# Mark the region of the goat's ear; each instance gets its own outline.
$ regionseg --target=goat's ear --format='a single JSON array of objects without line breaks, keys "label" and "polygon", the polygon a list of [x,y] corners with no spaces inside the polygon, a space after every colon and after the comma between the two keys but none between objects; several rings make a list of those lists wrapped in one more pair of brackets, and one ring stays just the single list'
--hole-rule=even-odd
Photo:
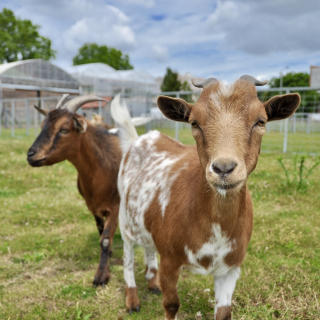
[{"label": "goat's ear", "polygon": [[35,104],[34,107],[39,113],[40,113],[45,116],[49,113],[49,110],[46,110],[36,106]]},{"label": "goat's ear", "polygon": [[288,94],[275,96],[270,99],[264,103],[265,109],[267,113],[268,117],[268,121],[280,120],[285,119],[289,117],[295,112],[299,105],[301,100],[299,94],[295,93],[290,93],[292,94]]},{"label": "goat's ear", "polygon": [[162,113],[168,118],[175,121],[186,122],[188,122],[188,120],[192,107],[192,105],[181,99],[168,97],[166,96],[159,96],[157,100],[157,104]]},{"label": "goat's ear", "polygon": [[82,133],[86,132],[87,128],[87,122],[83,119],[79,118],[79,120],[77,117],[73,116],[74,127],[81,133]]}]

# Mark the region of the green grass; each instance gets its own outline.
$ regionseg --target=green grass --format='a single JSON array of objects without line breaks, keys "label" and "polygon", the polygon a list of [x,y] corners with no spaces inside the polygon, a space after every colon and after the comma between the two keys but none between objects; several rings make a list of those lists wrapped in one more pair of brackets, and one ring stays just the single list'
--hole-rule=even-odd
[{"label": "green grass", "polygon": [[[76,171],[70,163],[66,162],[44,168],[31,168],[26,161],[26,153],[35,136],[27,137],[23,134],[15,138],[10,138],[10,132],[4,132],[0,137],[0,280],[0,319],[126,319],[164,319],[160,296],[149,294],[146,287],[142,249],[137,247],[135,271],[141,303],[141,313],[128,315],[125,310],[122,256],[122,243],[119,231],[116,233],[111,264],[112,277],[108,286],[95,289],[91,284],[99,261],[99,239],[94,220],[76,188]],[[282,187],[285,176],[276,160],[279,155],[272,153],[263,153],[256,168],[248,182],[252,195],[254,207],[254,228],[252,237],[233,298],[233,319],[320,319],[320,195],[319,191],[320,171],[319,166],[309,178],[309,190],[303,193]],[[204,319],[213,319],[214,308],[213,277],[195,275],[183,270],[178,289],[181,302],[179,319],[195,319],[196,312],[201,311]],[[182,130],[179,137],[185,142],[193,141],[189,132]],[[309,167],[314,158],[308,157],[305,164]],[[294,156],[283,156],[284,161]],[[204,292],[208,288],[212,291]]]}]

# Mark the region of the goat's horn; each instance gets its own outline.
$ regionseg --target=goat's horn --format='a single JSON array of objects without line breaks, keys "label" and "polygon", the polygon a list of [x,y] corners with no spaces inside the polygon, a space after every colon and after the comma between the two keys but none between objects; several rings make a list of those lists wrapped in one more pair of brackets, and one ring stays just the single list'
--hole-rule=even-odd
[{"label": "goat's horn", "polygon": [[70,94],[63,94],[59,101],[58,102],[56,106],[56,109],[61,108],[63,104],[64,104],[67,99],[69,95]]},{"label": "goat's horn", "polygon": [[215,78],[210,78],[206,79],[207,80],[200,82],[195,81],[197,80],[192,79],[192,84],[196,87],[200,88],[204,88],[210,84],[216,82],[217,82],[219,81]]},{"label": "goat's horn", "polygon": [[96,96],[88,95],[84,95],[86,96],[78,96],[70,100],[65,104],[63,105],[62,109],[66,109],[73,113],[74,113],[83,105],[89,102],[98,101],[104,101],[108,102],[104,99]]},{"label": "goat's horn", "polygon": [[252,83],[256,86],[262,86],[267,84],[268,82],[268,80],[262,81],[260,81],[256,79],[252,76],[248,75],[244,75],[240,77],[240,80],[246,80]]}]

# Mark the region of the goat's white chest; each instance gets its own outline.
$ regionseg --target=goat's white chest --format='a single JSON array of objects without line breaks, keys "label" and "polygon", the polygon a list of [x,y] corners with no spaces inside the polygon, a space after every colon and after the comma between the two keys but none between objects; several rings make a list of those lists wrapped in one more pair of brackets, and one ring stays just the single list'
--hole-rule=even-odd
[{"label": "goat's white chest", "polygon": [[[225,274],[230,268],[224,261],[227,254],[231,252],[234,241],[232,241],[222,232],[219,224],[214,224],[212,227],[212,234],[207,242],[203,243],[203,245],[195,252],[186,245],[185,248],[185,253],[187,256],[189,264],[187,268],[191,270],[192,272],[204,275],[210,274],[216,276]],[[209,263],[204,266],[203,261],[207,261]]]}]

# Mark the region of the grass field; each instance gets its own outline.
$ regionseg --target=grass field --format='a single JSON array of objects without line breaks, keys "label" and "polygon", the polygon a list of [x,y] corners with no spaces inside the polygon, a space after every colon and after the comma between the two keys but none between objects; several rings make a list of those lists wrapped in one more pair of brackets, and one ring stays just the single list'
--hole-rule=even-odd
[{"label": "grass field", "polygon": [[[120,233],[116,233],[111,262],[112,277],[108,286],[96,289],[91,285],[99,258],[99,238],[94,221],[76,187],[76,171],[70,163],[64,162],[50,167],[30,168],[26,161],[26,153],[35,136],[11,138],[9,132],[3,132],[0,143],[0,319],[72,319],[76,320],[95,319],[164,319],[160,296],[148,293],[144,276],[143,251],[137,247],[135,271],[141,303],[141,313],[128,315],[125,310],[122,258],[122,244]],[[263,153],[256,169],[249,180],[254,206],[254,228],[252,237],[233,298],[233,319],[320,319],[320,195],[319,190],[320,166],[314,170],[301,192],[297,192],[293,186],[287,187],[284,173],[276,160],[279,154]],[[181,302],[179,319],[195,319],[198,311],[203,315],[197,319],[213,319],[214,305],[213,278],[192,274],[184,270],[180,277],[178,290]],[[292,165],[294,156],[288,155],[282,158],[287,167]],[[183,142],[191,142],[190,134],[184,133],[179,136]],[[305,163],[309,168],[316,158],[308,157]],[[295,170],[291,166],[290,175]]]}]

